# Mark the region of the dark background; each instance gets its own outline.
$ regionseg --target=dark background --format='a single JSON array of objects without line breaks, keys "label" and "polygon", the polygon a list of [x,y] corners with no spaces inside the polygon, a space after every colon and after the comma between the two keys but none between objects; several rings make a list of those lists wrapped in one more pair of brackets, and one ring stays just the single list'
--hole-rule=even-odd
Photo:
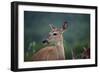
[{"label": "dark background", "polygon": [[[78,56],[82,53],[83,49],[83,47],[90,48],[90,15],[88,14],[66,13],[58,13],[44,12],[40,12],[28,11],[24,11],[24,61],[31,61],[31,59],[32,55],[38,51],[40,49],[44,47],[44,45],[42,43],[43,38],[47,35],[50,30],[49,24],[53,24],[58,27],[61,27],[64,22],[67,21],[68,23],[68,28],[66,32],[65,31],[63,35],[64,37],[64,43],[66,59],[72,59],[72,50],[74,49],[77,54],[77,56]],[[81,57],[78,57],[79,58],[77,59],[81,59]]]}]

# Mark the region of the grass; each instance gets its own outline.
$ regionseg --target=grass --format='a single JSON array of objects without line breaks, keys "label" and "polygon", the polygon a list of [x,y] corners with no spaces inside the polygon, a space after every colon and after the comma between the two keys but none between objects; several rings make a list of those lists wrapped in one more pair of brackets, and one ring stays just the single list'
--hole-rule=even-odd
[{"label": "grass", "polygon": [[[75,43],[74,45],[69,44],[68,42],[64,41],[64,45],[65,53],[66,60],[68,60],[72,59],[72,50],[77,57],[77,59],[82,59],[81,55],[84,50],[83,51],[84,46],[86,48],[90,48],[89,41],[83,41],[79,42],[81,41]],[[45,47],[42,43],[37,43],[34,41],[30,43],[29,42],[29,46],[26,52],[24,52],[24,61],[28,62],[26,61],[32,61],[32,56],[42,48]]]}]

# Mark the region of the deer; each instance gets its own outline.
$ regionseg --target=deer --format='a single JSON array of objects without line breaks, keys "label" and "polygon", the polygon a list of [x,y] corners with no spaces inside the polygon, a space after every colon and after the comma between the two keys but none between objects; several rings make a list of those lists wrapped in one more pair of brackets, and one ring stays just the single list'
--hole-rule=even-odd
[{"label": "deer", "polygon": [[90,48],[84,48],[86,47],[83,48],[84,50],[81,55],[83,59],[87,59],[90,58]]},{"label": "deer", "polygon": [[[90,57],[90,48],[83,47],[83,51],[80,55],[81,59],[89,59]],[[73,49],[71,50],[72,54],[72,59],[77,59],[77,55],[74,50],[76,49]]]},{"label": "deer", "polygon": [[[48,34],[46,38],[46,39],[43,40],[42,43],[48,45],[46,46],[45,47],[40,49],[39,51],[34,54],[33,53],[32,60],[35,61],[40,61],[55,60],[65,60],[64,43],[63,45],[63,34],[67,28],[68,26],[67,22],[64,22],[61,28],[58,28],[53,25],[54,24],[49,24],[49,25],[51,29],[51,30]],[[54,45],[49,45],[52,44]]]}]

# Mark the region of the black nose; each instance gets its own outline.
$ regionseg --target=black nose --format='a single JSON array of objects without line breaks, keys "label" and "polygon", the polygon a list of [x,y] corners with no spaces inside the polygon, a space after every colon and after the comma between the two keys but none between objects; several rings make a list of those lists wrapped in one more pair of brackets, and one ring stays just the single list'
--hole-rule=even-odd
[{"label": "black nose", "polygon": [[48,43],[48,41],[47,40],[43,40],[42,43]]}]

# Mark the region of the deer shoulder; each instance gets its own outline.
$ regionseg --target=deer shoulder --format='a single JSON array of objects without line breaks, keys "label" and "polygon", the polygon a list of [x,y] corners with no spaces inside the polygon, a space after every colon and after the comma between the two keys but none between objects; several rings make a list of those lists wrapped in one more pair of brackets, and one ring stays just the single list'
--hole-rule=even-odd
[{"label": "deer shoulder", "polygon": [[40,50],[35,54],[34,54],[32,58],[34,58],[32,59],[36,61],[47,60],[57,60],[58,58],[57,48],[54,46],[51,46],[43,48]]}]

